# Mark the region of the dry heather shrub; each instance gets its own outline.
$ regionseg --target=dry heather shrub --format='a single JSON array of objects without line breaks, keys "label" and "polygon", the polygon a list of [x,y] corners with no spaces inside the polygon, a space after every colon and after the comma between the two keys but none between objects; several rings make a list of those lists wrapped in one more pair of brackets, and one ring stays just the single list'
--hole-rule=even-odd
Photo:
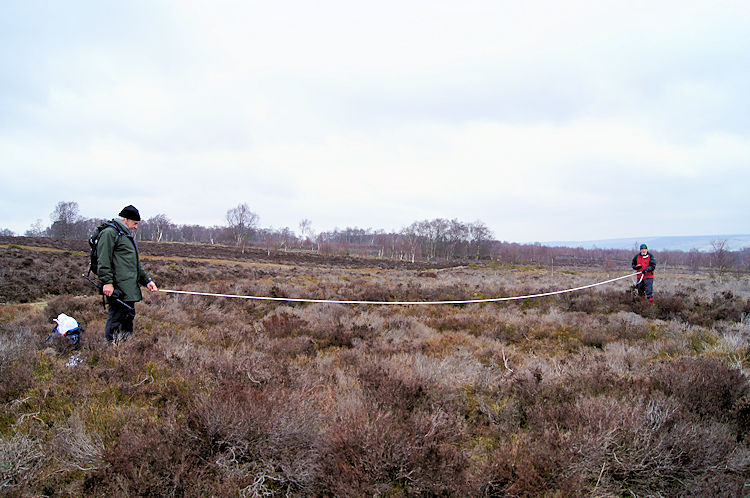
[{"label": "dry heather shrub", "polygon": [[677,319],[683,316],[688,305],[688,294],[681,292],[676,294],[660,294],[656,296],[656,303],[658,307],[660,316],[664,318]]},{"label": "dry heather shrub", "polygon": [[566,302],[568,311],[581,312],[589,314],[597,312],[603,312],[607,310],[611,307],[610,303],[603,297],[595,293],[587,292],[589,293],[571,294],[566,294],[563,301]]},{"label": "dry heather shrub", "polygon": [[746,395],[736,402],[733,410],[733,414],[737,427],[740,438],[747,442],[750,438],[750,395]]},{"label": "dry heather shrub", "polygon": [[210,395],[200,400],[190,416],[190,427],[202,456],[217,463],[217,470],[227,484],[244,489],[246,493],[266,491],[306,494],[314,492],[316,481],[319,477],[319,419],[316,399],[307,391],[291,391],[282,389],[266,392],[246,388],[239,384],[226,381]]},{"label": "dry heather shrub", "polygon": [[206,327],[201,324],[193,327],[195,340],[197,342],[215,347],[221,347],[230,348],[235,345],[251,343],[256,340],[258,335],[262,329],[262,323],[254,321],[248,323],[241,319],[234,319],[230,315],[224,322],[214,325],[210,325]]},{"label": "dry heather shrub", "polygon": [[730,320],[736,322],[740,321],[743,313],[750,312],[750,302],[746,301],[739,297],[735,296],[733,292],[728,290],[714,296],[712,300],[712,317],[715,321],[722,320]]},{"label": "dry heather shrub", "polygon": [[587,330],[582,333],[581,342],[586,346],[599,349],[604,349],[608,342],[608,337],[603,331],[599,330]]},{"label": "dry heather shrub", "polygon": [[579,492],[594,489],[601,495],[671,495],[682,490],[684,482],[698,475],[714,474],[715,469],[732,467],[735,472],[741,470],[735,462],[737,447],[726,427],[720,424],[702,424],[683,410],[679,403],[661,395],[657,396],[614,399],[608,396],[584,397],[575,402],[573,409],[570,446],[575,449],[575,457],[570,460],[564,474],[579,476]]},{"label": "dry heather shrub", "polygon": [[423,351],[426,355],[438,358],[443,358],[453,353],[467,349],[474,349],[477,341],[474,336],[461,332],[445,332],[447,333],[437,334],[431,339],[423,344]]},{"label": "dry heather shrub", "polygon": [[699,496],[728,497],[747,496],[748,490],[748,484],[746,476],[746,468],[743,472],[721,471],[701,474],[699,477],[688,482],[681,494],[683,496]]},{"label": "dry heather shrub", "polygon": [[65,427],[59,427],[52,443],[54,453],[57,460],[61,463],[63,468],[70,470],[90,471],[100,468],[104,462],[102,456],[104,449],[104,443],[99,435],[88,431],[81,417],[76,412],[69,419]]},{"label": "dry heather shrub", "polygon": [[541,309],[532,308],[528,309],[523,309],[516,304],[511,304],[500,308],[488,309],[488,323],[492,324],[483,331],[482,335],[507,344],[513,344],[530,340],[533,336],[544,337],[551,331],[556,330],[566,325],[569,314],[563,313],[559,309],[552,307]]},{"label": "dry heather shrub", "polygon": [[16,434],[12,436],[0,438],[0,494],[8,493],[19,490],[32,481],[44,462],[44,454],[41,446],[37,441],[26,435]]},{"label": "dry heather shrub", "polygon": [[521,427],[528,427],[540,420],[543,422],[544,418],[542,414],[538,412],[538,408],[543,405],[552,404],[553,408],[563,404],[568,405],[572,400],[574,395],[572,391],[565,386],[548,379],[545,375],[540,365],[532,366],[531,365],[514,374],[510,386],[511,395],[518,400],[517,407],[519,414],[519,422]]},{"label": "dry heather shrub", "polygon": [[385,330],[389,319],[393,314],[393,310],[390,310],[385,307],[380,306],[376,307],[371,307],[359,308],[353,318],[354,327],[368,329],[372,331],[381,331]]},{"label": "dry heather shrub", "polygon": [[256,341],[257,350],[250,345],[242,343],[227,348],[202,346],[196,348],[195,358],[192,359],[195,371],[202,376],[207,376],[209,380],[221,381],[225,379],[233,379],[249,384],[265,384],[275,378],[285,378],[288,367],[285,357],[277,358],[268,353],[276,342],[276,340],[267,340],[262,343]]},{"label": "dry heather shrub", "polygon": [[433,318],[427,321],[427,325],[439,331],[444,331],[448,330],[455,331],[461,330],[470,331],[475,331],[480,327],[480,323],[477,319],[477,315],[471,313],[459,312],[448,314],[447,313]]},{"label": "dry heather shrub", "polygon": [[310,336],[300,336],[298,337],[283,337],[275,340],[268,350],[273,355],[276,357],[284,357],[295,358],[301,356],[310,356],[316,354],[316,343]]},{"label": "dry heather shrub", "polygon": [[161,326],[153,332],[159,337],[159,344],[165,361],[174,365],[190,369],[203,358],[202,350],[204,346],[195,343],[187,331],[178,331],[168,327]]},{"label": "dry heather shrub", "polygon": [[631,312],[620,311],[620,312],[608,316],[606,323],[603,327],[602,331],[613,340],[619,340],[631,342],[643,341],[649,339],[649,325],[651,322],[642,316]]},{"label": "dry heather shrub", "polygon": [[713,329],[720,335],[720,339],[722,344],[721,350],[726,351],[743,350],[741,349],[750,347],[750,330],[745,324],[739,323],[725,324],[717,324]]},{"label": "dry heather shrub", "polygon": [[409,369],[425,383],[434,387],[436,399],[450,398],[455,393],[463,389],[470,388],[482,390],[493,388],[502,376],[508,372],[495,364],[485,365],[471,348],[461,348],[443,357],[436,357],[421,353],[402,353],[393,357],[391,361],[401,369]]},{"label": "dry heather shrub", "polygon": [[606,358],[612,372],[618,375],[623,376],[640,371],[643,365],[650,360],[650,355],[648,351],[640,347],[630,345],[624,342],[614,342],[606,345],[604,349]]},{"label": "dry heather shrub", "polygon": [[560,361],[538,358],[519,367],[503,385],[501,395],[513,397],[521,425],[536,430],[553,424],[557,427],[575,427],[579,416],[572,408],[579,398],[587,396],[598,396],[621,397],[646,389],[645,384],[630,374],[622,374],[611,368],[606,355],[600,353],[592,354],[585,353]]},{"label": "dry heather shrub", "polygon": [[433,329],[427,326],[416,318],[410,317],[404,317],[396,315],[392,319],[384,318],[380,323],[376,322],[373,323],[372,339],[373,349],[381,354],[386,356],[392,354],[400,352],[415,352],[423,350],[425,342],[434,338],[437,334]]},{"label": "dry heather shrub", "polygon": [[[607,436],[607,458],[603,466],[602,487],[613,492],[639,495],[654,494],[672,494],[683,488],[685,481],[695,476],[713,474],[717,468],[727,468],[738,448],[726,425],[714,423],[701,423],[689,416],[677,402],[661,396],[637,399],[631,406],[623,406],[622,426]],[[736,469],[744,472],[748,470],[747,461],[742,469]],[[748,450],[741,450],[747,459]]]},{"label": "dry heather shrub", "polygon": [[438,279],[427,281],[423,279],[418,282],[413,282],[408,280],[406,285],[401,282],[394,284],[397,288],[395,292],[400,300],[429,301],[466,300],[473,298],[474,294],[473,290],[465,283],[460,283],[454,282],[450,283],[443,279]]},{"label": "dry heather shrub", "polygon": [[326,430],[326,450],[323,456],[323,474],[324,494],[339,496],[352,496],[394,494],[398,495],[419,494],[431,495],[442,494],[466,494],[466,484],[464,474],[467,462],[458,449],[461,433],[460,421],[452,416],[440,411],[427,412],[418,410],[405,419],[388,410],[369,405],[357,396],[344,396],[340,397],[332,419]]},{"label": "dry heather shrub", "polygon": [[[229,447],[245,451],[252,445],[256,445],[262,436],[253,423],[255,419],[268,417],[269,406],[263,393],[258,391],[247,390],[243,384],[227,380],[223,382],[210,394],[203,395],[200,399],[196,400],[196,404],[191,411],[189,425],[204,448],[202,451],[212,454],[220,452]],[[248,407],[253,411],[246,416],[245,411]]]},{"label": "dry heather shrub", "polygon": [[278,310],[270,314],[265,317],[262,322],[265,332],[272,337],[283,337],[297,335],[305,330],[306,322],[294,315],[284,310]]},{"label": "dry heather shrub", "polygon": [[[108,389],[109,393],[103,394],[87,402],[77,409],[73,416],[77,415],[85,419],[86,427],[90,428],[90,436],[94,442],[101,438],[105,446],[102,455],[102,459],[108,447],[117,441],[124,428],[147,417],[143,410],[131,405],[119,405],[113,401]],[[67,420],[60,425],[70,424]]]},{"label": "dry heather shrub", "polygon": [[541,379],[532,375],[524,392],[516,387],[518,404],[526,403],[527,430],[508,437],[508,425],[488,426],[500,432],[487,432],[487,459],[481,458],[482,452],[477,455],[477,474],[487,485],[484,494],[527,496],[543,494],[584,495],[595,491],[595,495],[671,495],[684,490],[684,484],[696,476],[710,476],[718,469],[728,469],[729,474],[746,475],[750,464],[750,451],[738,448],[728,427],[717,422],[701,423],[676,401],[662,395],[646,397],[642,395],[631,398],[621,396],[584,394],[578,389],[569,390],[560,385],[548,385]]},{"label": "dry heather shrub", "polygon": [[614,371],[607,361],[607,356],[597,353],[595,357],[584,354],[579,357],[572,357],[566,367],[565,377],[561,381],[575,388],[577,392],[596,395],[620,395],[624,396],[641,388],[641,383],[639,379],[621,375]]},{"label": "dry heather shrub", "polygon": [[88,474],[84,486],[84,493],[97,495],[112,494],[116,495],[161,496],[203,496],[212,494],[211,486],[215,479],[215,467],[205,460],[200,452],[200,448],[189,439],[189,434],[175,412],[166,412],[161,414],[158,421],[148,420],[132,420],[124,427],[115,444],[108,447],[103,456],[106,466],[99,470]]},{"label": "dry heather shrub", "polygon": [[[221,305],[221,302],[214,302],[198,308],[193,309],[193,323],[199,324],[204,327],[216,326],[231,321],[233,309]],[[226,299],[222,301],[230,301]]]},{"label": "dry heather shrub", "polygon": [[342,347],[351,348],[358,339],[370,339],[372,333],[369,325],[363,323],[356,318],[356,310],[350,306],[335,304],[322,304],[301,308],[295,311],[295,315],[306,323],[306,333],[316,341],[320,350],[329,347]]},{"label": "dry heather shrub", "polygon": [[165,322],[175,326],[183,326],[192,325],[193,321],[193,311],[201,302],[201,298],[197,296],[183,295],[173,295],[169,297],[163,297],[151,305],[150,313],[153,319],[159,322]]},{"label": "dry heather shrub", "polygon": [[74,318],[85,328],[90,323],[100,318],[104,313],[101,304],[101,299],[89,297],[80,297],[65,295],[54,298],[49,301],[45,310],[44,314],[50,324],[50,329],[54,328],[55,324],[53,321],[60,313],[64,313]]},{"label": "dry heather shrub", "polygon": [[358,378],[364,392],[370,395],[378,406],[401,410],[412,411],[423,402],[427,395],[427,385],[406,366],[375,358],[366,358],[358,366]]},{"label": "dry heather shrub", "polygon": [[394,292],[381,282],[365,281],[360,279],[349,283],[346,288],[347,296],[352,296],[345,299],[380,302],[397,300],[398,296]]},{"label": "dry heather shrub", "polygon": [[18,396],[30,387],[33,382],[32,370],[35,360],[36,345],[40,339],[29,327],[13,324],[0,324],[0,379],[0,403],[4,403]]},{"label": "dry heather shrub", "polygon": [[750,391],[750,384],[738,370],[729,367],[721,361],[713,358],[681,358],[673,361],[663,362],[651,375],[651,379],[655,388],[676,399],[687,409],[703,418],[712,418],[726,422],[730,417],[731,411],[739,399]]},{"label": "dry heather shrub", "polygon": [[660,305],[655,308],[659,316],[667,315],[667,317],[678,318],[691,324],[709,327],[718,321],[730,321],[737,322],[741,320],[744,313],[750,312],[750,303],[729,290],[721,291],[713,294],[694,295],[690,298],[686,297],[682,298],[681,308],[679,312],[669,309],[663,311]]},{"label": "dry heather shrub", "polygon": [[499,436],[492,450],[480,460],[481,464],[477,466],[478,478],[475,480],[481,483],[480,494],[484,496],[575,496],[580,494],[576,476],[566,472],[569,445],[559,433],[554,431],[540,434],[518,433],[511,437]]}]

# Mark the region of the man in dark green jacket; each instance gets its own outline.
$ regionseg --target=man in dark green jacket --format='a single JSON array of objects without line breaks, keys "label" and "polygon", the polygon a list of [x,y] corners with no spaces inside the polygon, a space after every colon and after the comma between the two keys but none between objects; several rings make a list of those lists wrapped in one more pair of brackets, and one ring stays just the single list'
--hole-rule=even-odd
[{"label": "man in dark green jacket", "polygon": [[[118,228],[108,227],[101,232],[97,248],[98,260],[97,274],[103,285],[102,291],[107,297],[109,312],[105,328],[105,337],[109,342],[124,340],[133,332],[133,323],[135,316],[135,302],[142,300],[141,285],[145,285],[151,292],[157,292],[158,288],[140,264],[137,245],[133,235],[140,221],[140,214],[134,206],[128,205],[119,213],[120,219],[113,220]],[[119,300],[114,298],[115,290],[119,291]],[[120,301],[124,302],[125,306]]]}]

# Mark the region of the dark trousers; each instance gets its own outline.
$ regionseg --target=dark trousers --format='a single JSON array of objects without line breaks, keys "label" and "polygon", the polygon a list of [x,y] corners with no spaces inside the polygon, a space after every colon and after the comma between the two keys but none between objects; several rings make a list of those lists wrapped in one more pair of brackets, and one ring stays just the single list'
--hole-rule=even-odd
[{"label": "dark trousers", "polygon": [[655,279],[649,278],[644,278],[637,286],[638,291],[638,295],[645,296],[649,298],[653,298],[653,280]]},{"label": "dark trousers", "polygon": [[116,300],[108,297],[107,299],[109,312],[105,328],[105,339],[110,342],[118,342],[127,339],[133,332],[133,324],[135,316],[135,302],[127,302],[125,303],[133,309],[128,309]]}]

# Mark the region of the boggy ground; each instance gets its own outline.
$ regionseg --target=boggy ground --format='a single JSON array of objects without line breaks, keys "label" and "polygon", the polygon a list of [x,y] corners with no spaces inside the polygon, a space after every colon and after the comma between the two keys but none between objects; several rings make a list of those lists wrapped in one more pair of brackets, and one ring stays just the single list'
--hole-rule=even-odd
[{"label": "boggy ground", "polygon": [[[531,496],[712,495],[741,496],[750,481],[749,286],[745,280],[716,281],[687,275],[657,274],[655,307],[631,300],[628,279],[578,293],[499,304],[431,306],[383,306],[279,303],[148,293],[139,305],[135,337],[115,347],[103,341],[104,311],[80,274],[84,254],[74,250],[47,252],[18,245],[0,250],[0,384],[0,493],[15,495],[329,495],[418,494]],[[386,268],[360,261],[355,268],[332,264],[279,264],[251,259],[194,258],[183,253],[178,258],[145,253],[144,264],[161,288],[252,295],[388,301],[466,299],[519,295],[573,287],[614,277],[600,272],[492,266],[436,269]],[[86,328],[81,349],[76,352],[64,339],[43,343],[60,312],[76,317]]]}]

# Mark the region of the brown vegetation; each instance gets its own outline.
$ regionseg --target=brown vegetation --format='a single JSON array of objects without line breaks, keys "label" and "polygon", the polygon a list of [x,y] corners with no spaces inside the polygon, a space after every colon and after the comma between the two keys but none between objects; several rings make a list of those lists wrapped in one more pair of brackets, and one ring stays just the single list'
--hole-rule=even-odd
[{"label": "brown vegetation", "polygon": [[[510,303],[432,307],[278,303],[150,293],[138,307],[135,336],[117,347],[107,346],[102,331],[106,316],[91,285],[79,277],[87,256],[78,248],[49,252],[20,247],[0,248],[0,419],[0,494],[20,495],[396,495],[513,496],[742,495],[750,474],[750,329],[747,324],[750,290],[746,281],[657,273],[653,308],[632,299],[627,280],[575,294]],[[394,300],[466,299],[515,295],[572,287],[605,279],[602,273],[526,267],[477,266],[427,271],[427,266],[380,267],[367,259],[343,267],[335,260],[272,261],[256,253],[181,244],[144,245],[144,264],[161,287],[224,293],[318,298]],[[61,311],[77,318],[85,326],[81,348],[75,351],[63,340],[43,343]],[[66,367],[73,355],[83,361]]]}]

